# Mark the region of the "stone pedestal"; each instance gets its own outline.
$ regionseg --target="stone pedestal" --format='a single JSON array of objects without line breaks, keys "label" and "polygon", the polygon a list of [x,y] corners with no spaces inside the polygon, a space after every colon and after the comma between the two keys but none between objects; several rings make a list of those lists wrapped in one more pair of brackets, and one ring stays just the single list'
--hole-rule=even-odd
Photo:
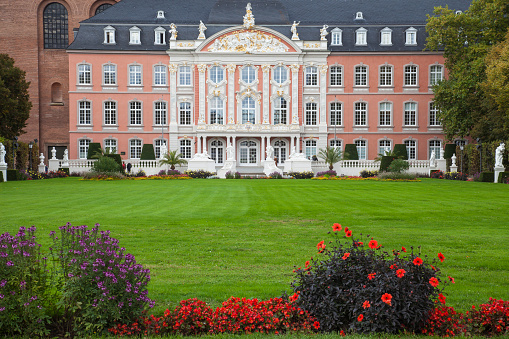
[{"label": "stone pedestal", "polygon": [[0,172],[2,173],[3,177],[3,181],[6,182],[7,180],[7,164],[0,164]]},{"label": "stone pedestal", "polygon": [[267,158],[266,160],[262,161],[263,166],[264,164],[264,168],[263,172],[264,172],[266,176],[268,176],[273,173],[276,172],[282,175],[282,170],[278,168],[275,164],[275,160],[271,158]]},{"label": "stone pedestal", "polygon": [[198,170],[202,170],[214,173],[216,173],[215,164],[214,160],[207,158],[209,157],[205,154],[195,154],[195,155],[192,159],[188,160],[188,170],[192,170],[196,171]]},{"label": "stone pedestal", "polygon": [[304,157],[292,157],[292,158],[285,160],[284,167],[284,172],[288,173],[291,172],[299,172],[312,171],[311,165],[311,161],[307,159]]},{"label": "stone pedestal", "polygon": [[59,164],[60,160],[56,159],[51,159],[49,160],[48,169],[50,171],[57,171],[59,167]]},{"label": "stone pedestal", "polygon": [[432,172],[437,170],[439,169],[436,165],[434,166],[430,165],[429,170],[429,174],[430,176]]},{"label": "stone pedestal", "polygon": [[45,173],[46,171],[46,166],[43,164],[39,164],[38,167],[38,172],[41,173]]},{"label": "stone pedestal", "polygon": [[446,159],[441,158],[441,159],[436,160],[437,164],[437,168],[435,168],[445,173],[447,168],[446,167]]},{"label": "stone pedestal", "polygon": [[505,171],[505,168],[503,167],[495,167],[494,170],[494,183],[498,183],[498,178],[500,173]]},{"label": "stone pedestal", "polygon": [[236,160],[227,160],[222,168],[218,170],[217,175],[221,178],[226,178],[226,173],[229,172],[236,172]]}]

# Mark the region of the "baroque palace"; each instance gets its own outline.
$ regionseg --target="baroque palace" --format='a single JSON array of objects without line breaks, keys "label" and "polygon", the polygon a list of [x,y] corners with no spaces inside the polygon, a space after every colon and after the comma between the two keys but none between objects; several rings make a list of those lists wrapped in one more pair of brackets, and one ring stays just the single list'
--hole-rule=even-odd
[{"label": "baroque palace", "polygon": [[[48,31],[44,25],[41,48],[44,52],[73,40],[67,49],[69,80],[51,88],[49,103],[68,105],[68,125],[57,129],[68,136],[69,159],[85,158],[89,143],[98,141],[103,147],[120,153],[123,159],[140,159],[143,144],[152,144],[157,158],[163,149],[178,149],[188,160],[196,154],[207,153],[220,169],[226,159],[228,145],[240,168],[259,168],[265,157],[265,149],[270,145],[280,165],[295,151],[311,158],[328,145],[344,149],[345,144],[356,144],[360,159],[373,159],[396,144],[406,144],[410,159],[427,160],[433,152],[438,156],[445,141],[433,102],[432,86],[446,75],[442,53],[425,51],[427,14],[432,15],[434,6],[446,5],[460,13],[468,9],[469,0],[375,1],[340,0],[124,0],[96,13],[90,18],[81,22],[72,39],[67,39],[67,27],[56,34],[63,20],[49,20],[54,27]],[[47,141],[42,149],[49,155],[52,144]],[[46,7],[61,3],[49,2]],[[39,123],[41,131],[47,127]]]}]

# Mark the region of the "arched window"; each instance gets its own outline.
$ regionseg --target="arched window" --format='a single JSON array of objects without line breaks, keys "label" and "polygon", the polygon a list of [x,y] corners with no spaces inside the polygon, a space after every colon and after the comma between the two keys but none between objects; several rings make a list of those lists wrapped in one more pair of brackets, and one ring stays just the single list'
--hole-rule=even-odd
[{"label": "arched window", "polygon": [[51,87],[51,102],[54,104],[62,104],[63,102],[62,91],[62,87],[60,83],[56,82],[57,83],[53,83]]},{"label": "arched window", "polygon": [[103,4],[101,5],[96,9],[95,14],[96,15],[104,11],[113,5],[109,4]]},{"label": "arched window", "polygon": [[255,142],[253,141],[242,141],[240,144],[240,164],[256,164],[257,162],[257,146]]},{"label": "arched window", "polygon": [[210,153],[210,158],[216,162],[214,163],[221,164],[223,163],[224,146],[224,143],[220,140],[214,140],[211,142]]},{"label": "arched window", "polygon": [[278,159],[278,163],[284,163],[287,158],[287,143],[283,140],[278,140],[274,142],[274,157]]},{"label": "arched window", "polygon": [[242,100],[242,122],[243,124],[249,122],[253,124],[255,123],[255,102],[252,97],[248,97]]},{"label": "arched window", "polygon": [[43,21],[44,43],[44,49],[65,49],[68,45],[68,13],[66,8],[62,4],[54,2],[46,6],[43,12]]}]

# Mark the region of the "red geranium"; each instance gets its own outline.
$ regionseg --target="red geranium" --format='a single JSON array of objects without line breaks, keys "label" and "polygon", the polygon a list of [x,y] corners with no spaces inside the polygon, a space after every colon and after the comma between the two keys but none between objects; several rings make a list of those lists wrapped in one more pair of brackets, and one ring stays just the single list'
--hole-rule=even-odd
[{"label": "red geranium", "polygon": [[439,284],[439,282],[437,278],[433,277],[429,279],[429,282],[433,287],[437,287]]},{"label": "red geranium", "polygon": [[340,231],[342,230],[342,226],[338,223],[334,223],[332,227],[334,232]]},{"label": "red geranium", "polygon": [[317,245],[317,249],[319,250],[319,254],[320,253],[325,249],[326,245],[325,246],[324,241],[319,242]]},{"label": "red geranium", "polygon": [[403,269],[398,269],[396,272],[398,278],[402,278],[405,274],[407,272]]},{"label": "red geranium", "polygon": [[350,253],[345,253],[342,258],[344,260],[346,260],[350,255]]},{"label": "red geranium", "polygon": [[402,247],[402,251],[406,253],[406,248],[404,247]]},{"label": "red geranium", "polygon": [[368,245],[370,247],[368,248],[375,249],[379,247],[377,246],[379,246],[377,241],[375,240],[371,240]]},{"label": "red geranium", "polygon": [[442,253],[438,253],[438,257],[441,262],[443,262],[445,258],[445,257]]},{"label": "red geranium", "polygon": [[413,260],[414,265],[418,266],[422,265],[423,261],[421,258],[417,257]]},{"label": "red geranium", "polygon": [[446,303],[446,297],[442,294],[440,292],[439,297],[439,301],[443,304],[445,305]]},{"label": "red geranium", "polygon": [[360,323],[362,321],[364,317],[363,314],[360,314],[357,319]]},{"label": "red geranium", "polygon": [[392,295],[388,293],[386,293],[382,295],[381,300],[385,303],[391,306]]},{"label": "red geranium", "polygon": [[370,307],[371,306],[369,301],[367,300],[363,303],[362,307],[365,309]]},{"label": "red geranium", "polygon": [[308,261],[305,262],[305,267],[307,268],[310,264],[310,262]]},{"label": "red geranium", "polygon": [[454,285],[455,281],[454,278],[450,276],[448,276],[449,281],[453,283]]},{"label": "red geranium", "polygon": [[351,237],[352,235],[352,231],[349,230],[345,232],[346,237]]},{"label": "red geranium", "polygon": [[375,278],[376,273],[374,272],[369,274],[368,275],[368,279],[371,280]]},{"label": "red geranium", "polygon": [[291,296],[289,298],[290,302],[293,302],[297,300],[299,296],[299,293],[301,292],[297,292],[295,293]]}]

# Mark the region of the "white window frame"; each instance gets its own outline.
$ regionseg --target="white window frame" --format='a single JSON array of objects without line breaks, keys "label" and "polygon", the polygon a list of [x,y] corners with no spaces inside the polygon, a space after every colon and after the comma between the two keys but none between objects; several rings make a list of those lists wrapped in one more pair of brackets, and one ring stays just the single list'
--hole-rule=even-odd
[{"label": "white window frame", "polygon": [[165,139],[157,138],[159,139],[154,139],[154,143],[153,144],[155,157],[156,159],[160,159],[161,157],[161,146],[164,145],[166,146],[166,149],[168,149],[167,146],[167,140]]},{"label": "white window frame", "polygon": [[384,64],[379,66],[379,86],[382,87],[394,87],[393,84],[393,72],[394,68],[393,66],[388,64]]},{"label": "white window frame", "polygon": [[418,65],[413,64],[409,64],[404,66],[404,79],[403,86],[406,87],[417,87],[419,83],[418,74],[419,76],[419,70]]},{"label": "white window frame", "polygon": [[186,126],[192,125],[193,121],[192,108],[192,106],[190,102],[180,102],[179,105],[179,124],[182,125],[188,125]]},{"label": "white window frame", "polygon": [[85,100],[79,100],[78,103],[78,125],[83,126],[91,126],[92,124],[92,102],[89,100],[83,99]]},{"label": "white window frame", "polygon": [[416,46],[417,44],[417,29],[413,28],[415,27],[411,27],[406,30],[405,31],[405,46]]},{"label": "white window frame", "polygon": [[91,140],[87,138],[82,138],[84,139],[78,139],[77,145],[78,147],[78,158],[81,159],[87,159],[88,149],[89,149],[89,145],[91,142]]},{"label": "white window frame", "polygon": [[192,156],[192,141],[191,139],[181,138],[183,139],[179,139],[179,151],[181,155],[181,158],[186,159],[190,159]]},{"label": "white window frame", "polygon": [[242,166],[256,165],[258,162],[258,144],[256,141],[249,139],[239,140],[239,148],[238,152],[239,164]]},{"label": "white window frame", "polygon": [[408,160],[417,160],[417,141],[412,139],[407,139],[409,140],[404,140],[404,143],[406,147]]},{"label": "white window frame", "polygon": [[92,65],[88,63],[81,63],[77,65],[77,84],[80,85],[92,85]]},{"label": "white window frame", "polygon": [[116,86],[117,84],[117,65],[112,63],[102,64],[103,76],[103,85],[108,86]]},{"label": "white window frame", "polygon": [[308,102],[304,104],[304,115],[305,125],[308,126],[316,126],[318,123],[318,104],[315,102]]},{"label": "white window frame", "polygon": [[368,103],[365,101],[358,101],[354,103],[354,126],[357,127],[364,127],[368,126]]},{"label": "white window frame", "polygon": [[163,87],[168,85],[167,68],[167,66],[162,64],[157,64],[153,66],[153,85],[156,86],[163,86]]},{"label": "white window frame", "polygon": [[165,45],[166,43],[166,34],[165,36],[166,30],[162,27],[160,26],[154,29],[154,45]]},{"label": "white window frame", "polygon": [[277,160],[279,164],[283,164],[288,158],[288,141],[284,139],[280,138],[277,139],[272,141],[272,146],[274,149],[274,158],[277,158]]},{"label": "white window frame", "polygon": [[117,139],[109,138],[103,140],[103,147],[105,152],[110,152],[108,153],[113,154],[117,153],[118,149],[118,141]]},{"label": "white window frame", "polygon": [[443,80],[444,74],[444,66],[440,64],[434,64],[429,66],[429,85],[432,86],[436,84],[440,81]]},{"label": "white window frame", "polygon": [[107,100],[103,101],[103,124],[107,126],[118,126],[118,113],[117,108],[118,106],[116,101],[110,100]]},{"label": "white window frame", "polygon": [[392,149],[392,141],[388,139],[383,139],[378,141],[378,154],[386,155],[385,154],[385,149],[388,145],[390,152]]},{"label": "white window frame", "polygon": [[184,65],[179,67],[179,86],[192,86],[192,67],[189,65]]},{"label": "white window frame", "polygon": [[128,66],[128,86],[143,86],[143,69],[142,65],[138,64],[131,64],[129,65]]},{"label": "white window frame", "polygon": [[341,87],[343,86],[343,67],[344,66],[335,64],[330,66],[329,70],[330,86]]},{"label": "white window frame", "polygon": [[[129,106],[128,110],[129,114],[128,119],[128,126],[143,126],[143,102],[141,101],[133,100],[128,103]],[[139,107],[134,107],[133,104],[137,106],[138,106],[139,103]]]},{"label": "white window frame", "polygon": [[336,46],[342,46],[342,31],[341,29],[336,27],[331,32],[331,45]]},{"label": "white window frame", "polygon": [[240,79],[244,84],[249,85],[253,84],[256,81],[257,77],[257,68],[251,65],[246,65],[240,68]]},{"label": "white window frame", "polygon": [[168,104],[166,101],[162,100],[158,100],[153,102],[153,125],[156,126],[167,126],[168,122],[167,115],[168,117]]},{"label": "white window frame", "polygon": [[[215,96],[209,100],[209,124],[217,124],[224,125],[225,123],[225,103],[224,101],[221,97]],[[213,118],[213,110],[215,110],[215,115]]]},{"label": "white window frame", "polygon": [[254,124],[256,124],[257,120],[257,105],[256,100],[249,96],[247,96],[242,99],[240,103],[241,109],[240,108],[241,113],[240,120],[241,124],[249,123]]},{"label": "white window frame", "polygon": [[331,126],[343,126],[343,103],[338,101],[333,101],[329,103],[329,121]]},{"label": "white window frame", "polygon": [[392,46],[392,31],[390,28],[386,27],[380,31],[380,46]]},{"label": "white window frame", "polygon": [[135,138],[136,139],[130,139],[129,142],[129,159],[140,159],[141,157],[142,150],[143,146],[143,141],[144,140]]},{"label": "white window frame", "polygon": [[435,150],[435,154],[436,160],[440,160],[442,145],[442,141],[437,139],[433,139],[428,141],[428,159],[430,159],[432,150]]},{"label": "white window frame", "polygon": [[[273,74],[273,80],[278,84],[282,84],[286,83],[289,79],[288,75],[288,71],[287,67],[281,65],[274,68],[272,72]],[[284,77],[284,81],[283,79]]]},{"label": "white window frame", "polygon": [[340,151],[342,151],[342,146],[343,144],[342,139],[339,139],[335,138],[337,139],[329,139],[329,146],[332,148],[339,148]]},{"label": "white window frame", "polygon": [[418,106],[417,102],[414,101],[404,102],[403,119],[403,125],[406,127],[417,127],[418,123],[418,113],[417,115],[418,110]]},{"label": "white window frame", "polygon": [[317,140],[313,139],[306,139],[308,140],[304,140],[304,149],[306,158],[310,160],[315,156],[317,155]]},{"label": "white window frame", "polygon": [[428,115],[429,117],[428,122],[428,126],[433,127],[441,127],[442,125],[438,117],[439,113],[439,109],[434,105],[434,102],[429,102],[428,106],[428,110],[429,114]]},{"label": "white window frame", "polygon": [[361,27],[355,31],[356,39],[355,45],[358,46],[367,46],[367,29],[363,28],[365,27]]},{"label": "white window frame", "polygon": [[305,86],[318,86],[318,67],[314,66],[308,66],[304,68],[304,74]]},{"label": "white window frame", "polygon": [[104,39],[103,44],[111,45],[115,45],[116,44],[115,37],[115,28],[111,26],[107,26],[103,29],[104,33]]},{"label": "white window frame", "polygon": [[129,45],[141,45],[141,29],[136,26],[134,26],[129,29],[130,34]]},{"label": "white window frame", "polygon": [[368,144],[367,140],[363,139],[357,139],[359,140],[355,140],[354,143],[356,146],[359,160],[367,160],[368,150],[367,146]]},{"label": "white window frame", "polygon": [[[218,84],[225,80],[225,69],[222,67],[217,65],[213,65],[209,70],[209,79],[212,83],[217,84]],[[221,79],[218,78],[220,77]]]},{"label": "white window frame", "polygon": [[224,163],[225,151],[225,143],[223,139],[217,138],[215,138],[210,140],[209,145],[209,150],[210,158],[217,164],[222,164]]},{"label": "white window frame", "polygon": [[393,107],[393,103],[389,101],[384,101],[379,103],[379,115],[378,113],[379,120],[379,124],[377,124],[381,127],[391,127],[392,125]]},{"label": "white window frame", "polygon": [[[288,100],[287,100],[283,97],[278,97],[274,100],[273,105],[273,124],[276,125],[280,124],[285,125],[287,125],[289,121],[289,115],[288,117],[289,109]],[[284,100],[284,106],[283,104],[282,106],[283,102]]]},{"label": "white window frame", "polygon": [[367,65],[361,64],[359,65],[355,65],[354,68],[354,87],[368,87],[369,83],[369,68]]}]

